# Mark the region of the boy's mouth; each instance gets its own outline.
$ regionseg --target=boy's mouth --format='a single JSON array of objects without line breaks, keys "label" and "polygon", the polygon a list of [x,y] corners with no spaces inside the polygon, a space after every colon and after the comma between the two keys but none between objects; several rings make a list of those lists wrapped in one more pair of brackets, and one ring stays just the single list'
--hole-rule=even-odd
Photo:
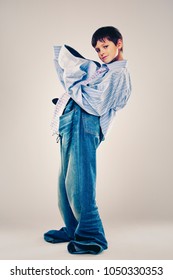
[{"label": "boy's mouth", "polygon": [[108,56],[104,56],[103,58],[102,56],[102,60],[106,59],[107,57]]}]

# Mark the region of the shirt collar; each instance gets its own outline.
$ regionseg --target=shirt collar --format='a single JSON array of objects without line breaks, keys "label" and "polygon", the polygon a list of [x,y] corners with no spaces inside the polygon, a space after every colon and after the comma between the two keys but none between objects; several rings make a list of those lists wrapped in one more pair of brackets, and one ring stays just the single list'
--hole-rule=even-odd
[{"label": "shirt collar", "polygon": [[114,70],[127,67],[127,60],[120,60],[107,64],[102,64],[103,67],[106,67],[110,70]]}]

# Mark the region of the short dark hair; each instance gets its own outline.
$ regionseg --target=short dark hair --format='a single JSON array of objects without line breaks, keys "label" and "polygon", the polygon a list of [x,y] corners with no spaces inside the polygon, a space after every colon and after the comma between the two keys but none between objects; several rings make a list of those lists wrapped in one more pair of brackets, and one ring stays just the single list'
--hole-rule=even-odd
[{"label": "short dark hair", "polygon": [[[123,42],[123,37],[119,30],[116,28],[112,26],[104,26],[106,27],[102,27],[96,30],[93,35],[91,41],[92,46],[95,47],[97,43],[97,41],[104,41],[104,38],[106,38],[111,41],[115,43],[113,44],[117,45],[118,40],[121,39]],[[123,48],[120,50],[123,51]]]}]

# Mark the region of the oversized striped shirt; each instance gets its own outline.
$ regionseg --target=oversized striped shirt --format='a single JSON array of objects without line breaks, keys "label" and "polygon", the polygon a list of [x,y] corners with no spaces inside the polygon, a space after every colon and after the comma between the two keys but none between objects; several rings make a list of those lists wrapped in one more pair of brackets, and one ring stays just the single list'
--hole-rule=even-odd
[{"label": "oversized striped shirt", "polygon": [[60,81],[64,88],[65,92],[59,99],[55,107],[53,119],[51,123],[51,126],[53,134],[58,134],[58,127],[59,117],[62,113],[69,99],[71,98],[83,109],[88,113],[100,117],[100,125],[104,136],[106,135],[116,113],[116,111],[124,107],[131,93],[131,82],[129,73],[127,69],[127,60],[122,60],[100,65],[98,62],[84,58],[75,50],[69,46],[64,45],[62,46],[54,46],[54,52],[55,56],[54,61],[56,70]]}]

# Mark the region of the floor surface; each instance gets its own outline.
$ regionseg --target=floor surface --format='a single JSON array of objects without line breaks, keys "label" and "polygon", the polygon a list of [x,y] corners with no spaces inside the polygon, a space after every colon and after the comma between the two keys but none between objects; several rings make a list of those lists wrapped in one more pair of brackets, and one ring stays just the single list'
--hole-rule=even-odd
[{"label": "floor surface", "polygon": [[151,223],[131,224],[119,224],[114,227],[108,224],[105,228],[107,239],[109,243],[109,249],[103,252],[99,255],[70,255],[66,249],[67,243],[53,244],[46,243],[42,238],[43,232],[49,230],[48,228],[45,229],[36,227],[34,228],[2,228],[0,234],[0,260],[64,260],[68,259],[69,260],[84,259],[89,260],[93,259],[100,260],[102,259],[107,260],[139,260],[143,259],[152,260],[156,259],[165,260],[173,260],[173,223]]}]

